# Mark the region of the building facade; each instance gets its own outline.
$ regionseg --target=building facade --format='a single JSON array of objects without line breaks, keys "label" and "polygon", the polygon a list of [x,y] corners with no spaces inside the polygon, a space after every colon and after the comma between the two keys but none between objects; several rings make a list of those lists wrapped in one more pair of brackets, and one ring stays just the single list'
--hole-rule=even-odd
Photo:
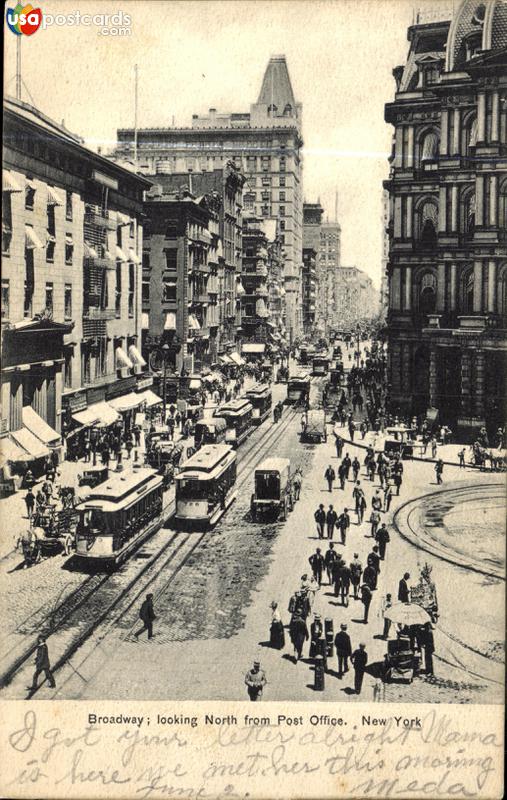
[{"label": "building facade", "polygon": [[380,303],[380,311],[383,319],[386,320],[389,306],[389,287],[388,274],[389,252],[390,241],[389,236],[390,205],[389,198],[389,193],[386,189],[382,189],[381,227],[381,246],[382,250],[381,263]]},{"label": "building facade", "polygon": [[340,313],[337,303],[337,286],[338,276],[341,260],[341,228],[338,222],[324,221],[321,226],[320,245],[318,264],[318,288],[317,317],[319,329],[326,334],[329,328],[336,327],[336,320]]},{"label": "building facade", "polygon": [[[212,108],[206,116],[193,115],[191,128],[166,128],[142,129],[137,132],[137,152],[139,168],[146,176],[186,172],[205,172],[224,167],[231,161],[248,179],[244,197],[245,213],[264,218],[274,218],[278,220],[284,252],[285,317],[289,337],[295,337],[302,325],[301,290],[302,247],[302,139],[301,135],[302,107],[294,98],[285,56],[274,56],[268,63],[257,102],[252,105],[249,113],[220,114]],[[119,160],[134,160],[134,129],[120,129],[117,133],[118,143],[113,156]]]},{"label": "building facade", "polygon": [[324,211],[320,203],[305,203],[303,207],[303,275],[302,286],[303,330],[305,335],[312,335],[318,316],[322,320],[318,305],[320,297],[319,288],[319,277],[322,265],[320,261],[322,216]]},{"label": "building facade", "polygon": [[379,306],[379,296],[370,277],[363,271],[354,266],[343,266],[338,270],[335,282],[335,300],[338,312],[335,318],[336,322],[335,327],[339,329],[343,327],[349,328],[364,320],[372,319],[378,314]]},{"label": "building facade", "polygon": [[26,103],[8,97],[4,102],[4,142],[2,268],[2,434],[9,434],[28,447],[33,441],[25,431],[34,413],[59,435],[69,427],[72,416],[104,401],[125,397],[125,406],[133,405],[137,391],[147,387],[149,381],[140,351],[141,303],[142,198],[149,182],[86,148],[82,140]]},{"label": "building facade", "polygon": [[386,105],[385,119],[393,125],[395,134],[390,177],[384,186],[390,193],[389,312],[388,324],[390,403],[393,407],[416,413],[438,410],[441,419],[470,437],[485,424],[491,429],[504,420],[507,305],[507,173],[505,163],[507,148],[507,2],[500,0],[481,2],[463,0],[452,20],[412,26],[407,33],[410,44],[407,62],[393,71],[396,82],[395,101]]}]

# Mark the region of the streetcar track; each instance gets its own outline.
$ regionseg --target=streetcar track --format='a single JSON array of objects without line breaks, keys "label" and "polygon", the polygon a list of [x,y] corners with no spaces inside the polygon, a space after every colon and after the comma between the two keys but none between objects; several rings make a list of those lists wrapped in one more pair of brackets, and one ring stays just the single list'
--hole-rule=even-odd
[{"label": "streetcar track", "polygon": [[[142,568],[132,580],[113,600],[107,607],[78,638],[65,649],[63,654],[54,664],[53,671],[59,670],[78,648],[88,639],[109,613],[114,609],[142,578],[148,570],[158,565],[160,559],[181,532],[176,531],[174,536],[169,539],[158,552]],[[272,447],[284,434],[290,423],[296,415],[296,411],[291,407],[278,425],[252,442],[241,461],[241,468],[235,485],[242,486],[246,481],[246,475],[255,459],[260,457],[265,450]],[[68,628],[73,615],[103,587],[109,583],[113,575],[101,576],[100,585],[89,592],[87,596],[65,614],[58,627],[51,631],[50,636]],[[21,670],[36,649],[36,644],[32,642],[30,646],[0,678],[0,687],[7,686]],[[184,565],[191,554],[212,531],[208,530],[203,533],[189,552],[177,567],[168,580],[165,588]],[[164,528],[171,516],[171,506],[174,512],[175,500],[171,499],[163,509],[164,518],[160,526],[147,538],[146,542]],[[167,564],[163,563],[150,581],[153,582]],[[53,611],[53,615],[68,602],[68,597],[58,608]],[[173,559],[183,544],[183,541],[175,553],[166,562]],[[76,591],[82,590],[83,583]],[[196,535],[189,533],[189,538]],[[132,558],[136,557],[134,551]]]}]

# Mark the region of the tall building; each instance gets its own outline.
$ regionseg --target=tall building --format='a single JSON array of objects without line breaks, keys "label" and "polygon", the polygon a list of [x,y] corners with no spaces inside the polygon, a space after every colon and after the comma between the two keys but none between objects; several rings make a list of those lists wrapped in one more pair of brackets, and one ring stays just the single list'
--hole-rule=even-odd
[{"label": "tall building", "polygon": [[408,31],[409,51],[406,63],[393,69],[397,89],[393,102],[386,104],[385,119],[395,127],[390,179],[384,184],[390,195],[389,310],[388,322],[390,405],[414,413],[430,412],[471,438],[484,423],[491,430],[505,419],[505,355],[507,348],[507,173],[504,160],[507,153],[507,3],[503,0],[462,0],[452,20],[413,25]]},{"label": "tall building", "polygon": [[38,436],[46,443],[58,440],[61,433],[94,421],[110,422],[120,412],[129,412],[144,401],[136,392],[151,384],[140,352],[141,304],[142,200],[150,182],[86,148],[82,139],[26,103],[7,97],[4,102],[4,165],[2,195],[2,413],[0,435],[10,435],[12,454],[34,456]]},{"label": "tall building", "polygon": [[[272,217],[278,220],[281,239],[285,251],[284,275],[285,293],[284,300],[286,328],[290,338],[297,336],[302,324],[301,291],[302,247],[302,139],[301,135],[302,105],[295,100],[285,56],[273,56],[268,63],[257,102],[250,106],[250,112],[222,114],[211,108],[206,116],[193,115],[192,127],[140,129],[137,133],[137,160],[142,174],[153,176],[175,172],[205,172],[224,167],[231,160],[248,179],[248,184],[245,188],[245,213],[264,218]],[[134,161],[134,129],[120,129],[117,133],[118,142],[114,155],[116,159]]]},{"label": "tall building", "polygon": [[323,209],[319,202],[315,203],[304,202],[303,207],[303,268],[302,291],[303,327],[305,335],[311,335],[314,330],[316,321],[319,316],[319,286],[319,271],[321,266],[319,259],[321,244],[321,233]]},{"label": "tall building", "polygon": [[370,277],[363,271],[354,266],[341,266],[338,271],[335,286],[336,294],[335,299],[339,312],[334,319],[336,328],[349,327],[363,320],[371,319],[377,315],[379,308],[379,296]]},{"label": "tall building", "polygon": [[387,317],[389,303],[388,278],[389,246],[389,225],[390,215],[389,192],[383,188],[382,194],[381,225],[381,245],[382,249],[381,264],[380,302],[380,311],[384,319]]},{"label": "tall building", "polygon": [[318,314],[317,320],[320,321],[319,327],[326,333],[329,327],[333,327],[333,323],[341,313],[341,309],[337,302],[338,296],[337,292],[341,259],[341,228],[337,220],[323,222],[321,228],[320,250],[319,257],[319,273],[318,277],[319,289]]}]

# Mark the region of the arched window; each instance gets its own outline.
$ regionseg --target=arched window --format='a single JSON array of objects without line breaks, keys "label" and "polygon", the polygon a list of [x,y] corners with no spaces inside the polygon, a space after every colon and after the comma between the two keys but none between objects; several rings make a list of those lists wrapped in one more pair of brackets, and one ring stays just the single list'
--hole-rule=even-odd
[{"label": "arched window", "polygon": [[438,158],[439,150],[439,140],[438,136],[435,132],[430,131],[422,138],[420,145],[421,159],[421,164],[424,164],[425,162],[434,160]]},{"label": "arched window", "polygon": [[473,269],[468,269],[463,274],[461,281],[461,295],[460,310],[465,314],[472,314],[474,307],[474,273]]},{"label": "arched window", "polygon": [[471,191],[464,195],[462,206],[462,232],[467,237],[473,237],[475,228],[476,200],[475,192]]},{"label": "arched window", "polygon": [[436,304],[436,279],[434,274],[430,272],[426,272],[421,277],[419,285],[419,300],[418,304],[420,313],[424,315],[428,315],[435,312]]},{"label": "arched window", "polygon": [[504,264],[499,270],[497,282],[497,292],[498,312],[504,319],[507,318],[507,264]]},{"label": "arched window", "polygon": [[438,214],[437,205],[433,202],[427,201],[422,206],[419,213],[420,218],[419,223],[419,241],[422,248],[429,249],[435,248],[437,244],[437,236]]},{"label": "arched window", "polygon": [[272,104],[268,106],[268,115],[273,115],[277,113],[277,106],[274,104]]},{"label": "arched window", "polygon": [[291,116],[292,112],[292,105],[289,103],[285,105],[285,106],[283,114],[285,116]]},{"label": "arched window", "polygon": [[499,189],[498,220],[498,225],[501,230],[507,230],[507,180],[504,180],[500,185]]}]

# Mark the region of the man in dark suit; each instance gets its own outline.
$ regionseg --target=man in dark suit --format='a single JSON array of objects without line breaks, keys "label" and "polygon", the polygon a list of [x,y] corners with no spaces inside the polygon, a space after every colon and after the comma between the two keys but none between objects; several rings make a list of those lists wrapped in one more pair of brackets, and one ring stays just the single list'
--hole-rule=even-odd
[{"label": "man in dark suit", "polygon": [[341,602],[343,606],[348,606],[348,600],[351,578],[351,573],[349,568],[344,561],[342,563],[339,572]]},{"label": "man in dark suit", "polygon": [[50,668],[48,649],[44,635],[39,635],[35,661],[36,669],[33,678],[31,689],[31,691],[35,691],[38,687],[38,678],[42,671],[44,672],[51,688],[55,688],[56,686],[53,675]]},{"label": "man in dark suit", "polygon": [[147,629],[148,632],[148,639],[153,638],[153,622],[156,618],[153,606],[153,594],[147,594],[145,599],[141,607],[139,615],[144,624],[144,627],[134,634],[136,638]]},{"label": "man in dark suit", "polygon": [[350,637],[347,632],[347,624],[340,624],[340,630],[335,637],[335,642],[338,664],[338,677],[341,678],[344,673],[348,671],[348,659],[352,654]]},{"label": "man in dark suit", "polygon": [[334,543],[330,542],[328,550],[325,555],[325,565],[327,573],[328,581],[329,585],[331,585],[332,581],[333,565],[339,556],[339,554],[334,549]]},{"label": "man in dark suit", "polygon": [[410,602],[410,593],[408,585],[408,580],[410,579],[410,575],[407,571],[399,582],[398,595],[398,601],[404,603]]},{"label": "man in dark suit", "polygon": [[322,556],[321,549],[317,548],[315,553],[310,556],[309,561],[314,577],[320,587],[322,580],[322,574],[324,566],[324,557]]},{"label": "man in dark suit", "polygon": [[384,522],[381,526],[377,531],[375,536],[379,549],[380,560],[385,560],[386,548],[387,544],[390,540],[390,535]]},{"label": "man in dark suit", "polygon": [[337,522],[337,527],[339,528],[341,536],[341,544],[344,545],[346,544],[346,537],[347,531],[350,526],[350,517],[348,513],[348,509],[346,507],[341,515],[339,515]]},{"label": "man in dark suit", "polygon": [[333,539],[334,530],[338,517],[338,516],[332,505],[330,505],[326,515],[326,519],[327,533],[328,539]]},{"label": "man in dark suit", "polygon": [[368,662],[368,657],[366,652],[364,643],[360,643],[358,648],[351,656],[351,660],[353,664],[355,673],[354,680],[355,692],[359,695],[361,691],[365,669]]}]

